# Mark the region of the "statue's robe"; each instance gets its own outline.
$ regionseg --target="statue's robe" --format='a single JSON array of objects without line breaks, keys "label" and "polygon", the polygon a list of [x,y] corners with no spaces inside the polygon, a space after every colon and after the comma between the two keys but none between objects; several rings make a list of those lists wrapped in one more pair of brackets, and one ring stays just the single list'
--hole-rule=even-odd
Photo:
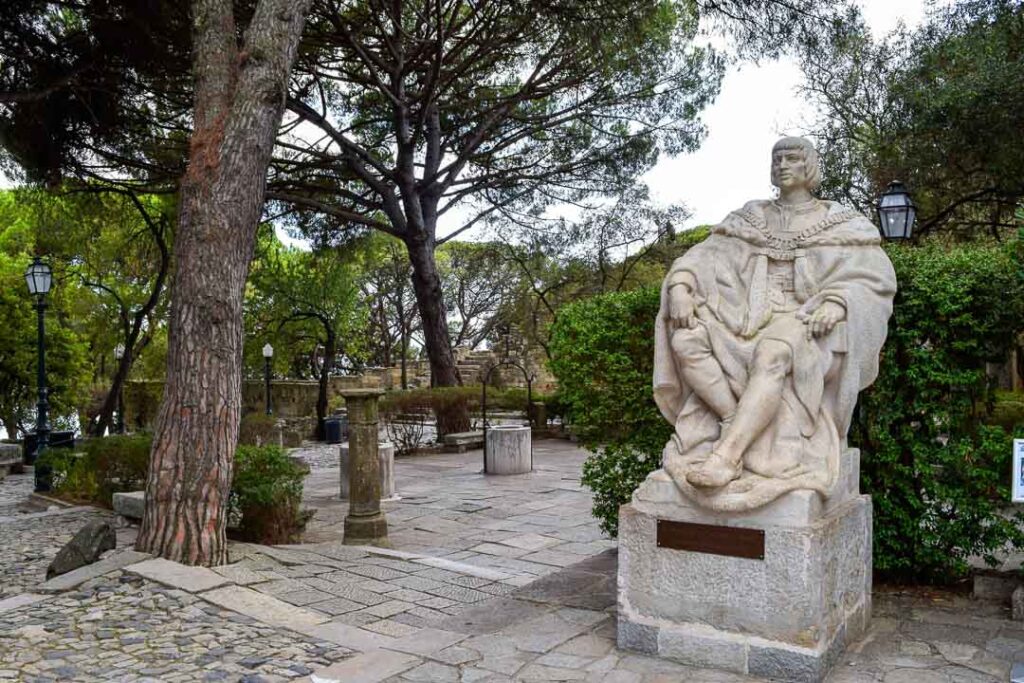
[{"label": "statue's robe", "polygon": [[[666,447],[663,466],[683,492],[719,509],[743,509],[758,506],[789,490],[808,487],[828,496],[836,484],[838,465],[858,393],[875,380],[897,284],[893,267],[880,245],[880,233],[863,215],[827,201],[827,217],[811,227],[781,240],[769,230],[765,218],[766,201],[755,201],[730,214],[708,237],[674,262],[663,287],[655,334],[654,395],[662,414],[676,426],[676,434]],[[695,285],[697,323],[706,329],[711,349],[737,399],[743,396],[758,343],[767,337],[785,342],[791,346],[793,361],[775,420],[744,454],[745,466],[760,462],[761,476],[747,471],[742,478],[712,495],[692,487],[685,480],[685,473],[703,462],[720,436],[720,420],[686,384],[671,346],[672,327],[668,317],[668,283],[678,277]],[[793,288],[800,308],[781,315],[772,308],[768,261],[792,262]],[[811,340],[806,337],[803,323],[827,300],[843,304],[847,316],[828,334]],[[762,476],[773,461],[799,463],[782,474]]]}]

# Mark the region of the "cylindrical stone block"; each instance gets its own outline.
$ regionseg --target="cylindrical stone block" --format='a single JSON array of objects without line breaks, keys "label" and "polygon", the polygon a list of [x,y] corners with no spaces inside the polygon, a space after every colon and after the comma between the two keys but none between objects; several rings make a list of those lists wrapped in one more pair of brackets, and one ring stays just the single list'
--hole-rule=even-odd
[{"label": "cylindrical stone block", "polygon": [[487,428],[486,443],[485,470],[486,474],[504,475],[529,473],[532,469],[532,438],[530,426],[500,425]]},{"label": "cylindrical stone block", "polygon": [[[378,449],[381,489],[381,498],[386,499],[395,497],[394,468],[394,462],[395,448],[392,442],[379,442]],[[340,445],[339,460],[340,471],[339,482],[339,491],[341,499],[348,499],[350,494],[349,472],[350,450],[348,443],[344,443]]]}]

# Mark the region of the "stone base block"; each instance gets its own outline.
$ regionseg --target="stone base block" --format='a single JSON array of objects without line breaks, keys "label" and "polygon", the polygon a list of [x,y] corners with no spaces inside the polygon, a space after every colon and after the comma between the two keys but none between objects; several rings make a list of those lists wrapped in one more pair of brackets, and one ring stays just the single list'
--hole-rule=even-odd
[{"label": "stone base block", "polygon": [[389,546],[387,519],[383,513],[378,513],[373,515],[359,516],[349,514],[344,521],[344,531],[343,544],[350,545],[370,545]]},{"label": "stone base block", "polygon": [[[724,670],[785,681],[820,682],[846,646],[864,631],[871,615],[871,509],[869,496],[855,496],[814,520],[796,522],[793,515],[782,516],[776,526],[763,519],[755,526],[748,515],[710,514],[702,521],[692,508],[679,508],[676,516],[669,505],[646,505],[639,490],[632,503],[619,509],[618,642],[621,648],[639,651],[693,666]],[[728,526],[764,531],[764,559],[752,559],[658,546],[658,519],[723,527],[722,538],[730,536]]]}]

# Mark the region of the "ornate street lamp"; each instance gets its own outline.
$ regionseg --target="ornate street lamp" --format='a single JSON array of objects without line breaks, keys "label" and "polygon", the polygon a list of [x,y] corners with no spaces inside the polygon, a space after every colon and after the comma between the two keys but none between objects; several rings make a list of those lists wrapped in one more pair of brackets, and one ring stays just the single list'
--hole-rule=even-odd
[{"label": "ornate street lamp", "polygon": [[901,240],[910,239],[916,218],[916,208],[904,185],[898,181],[892,181],[880,198],[877,208],[882,234],[887,240]]},{"label": "ornate street lamp", "polygon": [[[115,429],[118,434],[125,434],[123,394],[123,382],[118,386],[117,409],[117,420]],[[125,353],[125,345],[119,342],[114,349],[114,356],[120,366]]]},{"label": "ornate street lamp", "polygon": [[[35,448],[29,459],[33,463],[48,445],[50,429],[48,421],[48,390],[46,384],[45,357],[45,323],[46,295],[50,292],[52,281],[52,272],[49,265],[36,255],[24,274],[30,294],[36,297],[37,320],[38,392]],[[39,485],[37,476],[37,490]]]},{"label": "ornate street lamp", "polygon": [[271,362],[273,355],[273,348],[270,343],[266,343],[262,350],[263,356],[265,360],[265,394],[266,402],[265,415],[272,415],[271,394]]}]

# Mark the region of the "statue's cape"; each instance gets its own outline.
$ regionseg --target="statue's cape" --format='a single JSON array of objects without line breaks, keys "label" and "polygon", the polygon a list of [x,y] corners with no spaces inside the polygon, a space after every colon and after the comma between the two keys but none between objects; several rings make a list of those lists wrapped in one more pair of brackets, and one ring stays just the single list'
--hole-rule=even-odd
[{"label": "statue's cape", "polygon": [[859,391],[872,383],[878,374],[879,354],[885,340],[897,282],[893,268],[881,245],[879,231],[862,215],[830,201],[827,215],[820,223],[802,232],[797,238],[784,243],[772,237],[767,228],[763,211],[769,202],[755,201],[730,214],[704,241],[694,246],[674,262],[662,288],[661,305],[655,328],[654,397],[663,415],[674,424],[691,392],[683,380],[670,347],[667,299],[667,284],[675,273],[686,272],[696,285],[700,315],[710,315],[737,338],[752,338],[771,319],[768,279],[768,259],[793,260],[795,293],[802,305],[796,316],[801,319],[811,314],[825,301],[841,302],[846,308],[846,322],[815,342],[825,357],[840,356],[839,372],[816,390],[815,403],[829,413],[840,437],[845,438]]}]

